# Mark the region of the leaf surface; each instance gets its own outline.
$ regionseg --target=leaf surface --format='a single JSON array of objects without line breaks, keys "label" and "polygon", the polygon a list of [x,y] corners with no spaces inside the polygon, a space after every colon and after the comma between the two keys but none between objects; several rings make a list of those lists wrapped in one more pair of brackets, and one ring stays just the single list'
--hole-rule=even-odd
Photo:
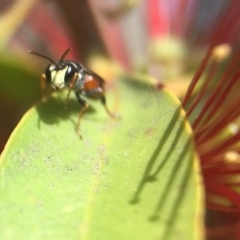
[{"label": "leaf surface", "polygon": [[98,101],[88,101],[91,107],[84,116],[81,122],[82,141],[74,131],[80,107],[73,97],[69,100],[68,109],[64,111],[64,104],[66,97],[66,92],[53,94],[46,102],[39,103],[25,115],[11,136],[1,157],[0,171],[1,175],[0,196],[0,219],[4,219],[0,224],[0,239],[79,239],[93,240],[112,239],[116,240],[183,239],[187,240],[203,239],[203,196],[198,164],[192,140],[190,128],[187,123],[179,102],[166,90],[157,91],[153,85],[131,79],[121,79],[106,95],[109,108],[119,114],[120,119],[116,120],[110,119]]}]

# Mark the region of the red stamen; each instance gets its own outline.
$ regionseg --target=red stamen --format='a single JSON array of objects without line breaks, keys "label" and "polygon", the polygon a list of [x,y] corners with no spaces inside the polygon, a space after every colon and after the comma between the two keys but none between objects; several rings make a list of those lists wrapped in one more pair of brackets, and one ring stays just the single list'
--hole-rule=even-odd
[{"label": "red stamen", "polygon": [[[218,155],[222,153],[227,151],[228,150],[234,150],[234,145],[235,145],[239,142],[240,138],[240,132],[238,132],[238,133],[225,140],[219,144],[214,147],[211,147],[211,149],[207,149],[207,151],[206,152],[201,154],[201,158],[203,162],[205,162],[205,158],[210,158]],[[240,147],[236,146],[236,150]]]},{"label": "red stamen", "polygon": [[200,66],[194,76],[188,88],[184,98],[182,102],[183,109],[184,108],[185,108],[188,101],[191,96],[192,92],[193,92],[194,88],[198,82],[204,70],[211,55],[211,53],[212,49],[210,47],[206,54],[203,60],[202,61]]},{"label": "red stamen", "polygon": [[[172,12],[171,23],[171,29],[174,34],[178,36],[184,36],[184,33],[186,29],[187,24],[189,24],[191,18],[192,19],[193,19],[192,16],[194,14],[194,10],[196,9],[190,9],[193,11],[187,11],[190,5],[189,0],[179,0],[172,3],[173,4],[174,4],[174,10],[176,10]],[[173,9],[173,6],[169,8]],[[170,0],[169,2],[171,3]]]},{"label": "red stamen", "polygon": [[208,74],[205,80],[204,79],[204,83],[201,88],[194,100],[192,104],[188,107],[188,109],[186,113],[187,117],[189,117],[190,116],[192,112],[200,101],[203,95],[204,95],[207,88],[207,87],[212,79],[212,77],[214,74],[216,70],[217,64],[216,60],[215,62],[214,60],[211,64],[210,69],[208,72]]},{"label": "red stamen", "polygon": [[232,207],[226,207],[218,205],[215,204],[207,200],[207,205],[209,208],[223,212],[234,213],[238,214],[240,213],[240,209],[239,209]]},{"label": "red stamen", "polygon": [[[236,51],[236,53],[233,58],[233,59],[228,66],[222,78],[219,82],[215,90],[211,95],[208,100],[205,104],[203,108],[200,113],[199,119],[198,121],[200,120],[211,106],[211,102],[216,99],[215,98],[218,93],[224,85],[227,80],[228,76],[231,75],[239,65],[240,56],[239,51]],[[209,121],[203,126],[199,129],[195,129],[195,137],[197,141],[198,137],[202,135],[208,128],[212,127],[213,123],[214,125],[216,124],[215,120],[217,119],[215,117],[214,121],[211,121],[212,118],[207,120]],[[222,116],[219,116],[220,120]],[[195,122],[194,126],[197,125]],[[227,115],[226,113],[225,115]]]},{"label": "red stamen", "polygon": [[231,203],[239,209],[240,209],[239,193],[236,192],[232,190],[232,189],[225,185],[221,184],[221,185],[217,183],[209,183],[208,181],[207,187],[207,191],[209,192],[218,194],[218,195],[227,197],[227,199],[231,201]]},{"label": "red stamen", "polygon": [[217,22],[217,26],[213,27],[213,29],[216,29],[215,32],[210,35],[210,39],[206,41],[210,42],[215,45],[225,42],[231,42],[235,37],[239,30],[239,26],[236,26],[236,23],[240,22],[235,20],[238,19],[239,15],[239,7],[240,1],[238,0],[232,0],[228,8],[222,15],[220,21]]},{"label": "red stamen", "polygon": [[219,116],[214,123],[208,124],[208,125],[203,127],[200,131],[199,130],[196,137],[195,135],[195,141],[196,141],[198,145],[200,145],[208,140],[212,139],[214,137],[220,132],[230,123],[234,121],[240,114],[240,109],[239,107],[240,103],[240,99],[236,100],[231,106],[229,106],[223,116]]},{"label": "red stamen", "polygon": [[[205,124],[211,119],[215,112],[220,106],[220,105],[225,99],[227,95],[238,79],[239,79],[240,75],[240,68],[234,75],[226,87],[221,94],[219,94],[225,86],[226,81],[228,77],[225,73],[224,77],[221,80],[219,84],[214,91],[202,109],[199,115],[196,119],[192,125],[192,128],[197,131],[197,127],[201,120],[201,125],[203,125]],[[207,117],[205,115],[205,119],[203,119],[204,115],[208,112]],[[208,110],[210,109],[211,106],[212,108],[212,110]],[[215,100],[218,99],[217,101]]]},{"label": "red stamen", "polygon": [[168,11],[168,2],[164,0],[151,0],[146,2],[147,6],[149,23],[149,31],[150,37],[155,38],[161,36],[169,35],[170,21],[169,15],[170,17],[170,15]]}]

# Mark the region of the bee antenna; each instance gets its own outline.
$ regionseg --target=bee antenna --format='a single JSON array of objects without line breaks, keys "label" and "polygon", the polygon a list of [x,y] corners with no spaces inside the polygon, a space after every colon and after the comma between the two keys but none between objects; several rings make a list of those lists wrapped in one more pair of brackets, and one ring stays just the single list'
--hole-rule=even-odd
[{"label": "bee antenna", "polygon": [[49,57],[46,56],[36,52],[30,50],[29,53],[37,56],[48,60],[54,64],[55,66],[56,64],[56,62]]},{"label": "bee antenna", "polygon": [[60,60],[60,64],[62,64],[63,61],[65,57],[66,57],[70,50],[70,48],[68,48],[63,54]]}]

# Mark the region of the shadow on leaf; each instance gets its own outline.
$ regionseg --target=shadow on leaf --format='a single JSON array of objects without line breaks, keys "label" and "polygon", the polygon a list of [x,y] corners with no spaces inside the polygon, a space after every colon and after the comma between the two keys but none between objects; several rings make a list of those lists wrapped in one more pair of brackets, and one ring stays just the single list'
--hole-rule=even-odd
[{"label": "shadow on leaf", "polygon": [[[38,128],[40,128],[41,122],[43,122],[48,125],[57,124],[61,121],[71,121],[75,124],[76,124],[76,120],[80,111],[82,107],[74,98],[70,98],[68,101],[68,106],[66,110],[65,107],[65,99],[59,97],[55,97],[51,96],[51,97],[47,98],[47,100],[38,105],[37,105],[36,109],[39,115]],[[90,104],[89,107],[85,113],[83,117],[84,118],[90,114],[95,113],[96,111],[94,107]],[[101,120],[94,118],[90,118],[87,120],[97,121],[101,121]]]},{"label": "shadow on leaf", "polygon": [[[135,204],[139,203],[143,192],[146,187],[150,185],[147,184],[154,184],[154,182],[162,180],[161,172],[167,164],[172,154],[177,152],[178,156],[175,157],[175,161],[172,165],[171,170],[165,181],[161,195],[161,196],[157,201],[155,207],[152,214],[150,214],[149,219],[152,222],[156,222],[160,220],[164,220],[168,226],[167,226],[165,230],[163,239],[167,239],[167,237],[170,232],[170,227],[174,224],[174,220],[179,208],[179,206],[184,195],[184,191],[188,182],[189,177],[191,172],[193,155],[189,153],[192,147],[191,142],[191,138],[185,138],[184,142],[182,137],[184,133],[185,124],[185,119],[182,118],[180,111],[181,111],[181,107],[178,107],[174,113],[171,120],[148,161],[135,193],[134,194],[130,202],[131,204]],[[174,184],[175,184],[175,190],[177,184],[177,196],[172,202],[170,208],[170,212],[165,220],[166,215],[161,217],[161,211],[165,206],[169,205],[170,193]],[[181,174],[181,182],[176,182],[176,176]],[[170,141],[171,145],[169,147],[168,145]],[[181,143],[181,148],[179,147],[179,143]]]}]

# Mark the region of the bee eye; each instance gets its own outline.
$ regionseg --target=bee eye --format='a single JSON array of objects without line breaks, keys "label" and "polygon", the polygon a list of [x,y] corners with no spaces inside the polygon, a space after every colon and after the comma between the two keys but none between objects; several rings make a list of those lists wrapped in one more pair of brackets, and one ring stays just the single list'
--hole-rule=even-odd
[{"label": "bee eye", "polygon": [[76,69],[74,68],[75,67],[69,64],[68,67],[68,68],[65,75],[65,82],[67,83],[71,81],[74,76],[74,75],[76,71]]},{"label": "bee eye", "polygon": [[52,64],[50,64],[46,69],[45,74],[47,82],[51,82],[51,72],[55,70],[55,66]]}]

